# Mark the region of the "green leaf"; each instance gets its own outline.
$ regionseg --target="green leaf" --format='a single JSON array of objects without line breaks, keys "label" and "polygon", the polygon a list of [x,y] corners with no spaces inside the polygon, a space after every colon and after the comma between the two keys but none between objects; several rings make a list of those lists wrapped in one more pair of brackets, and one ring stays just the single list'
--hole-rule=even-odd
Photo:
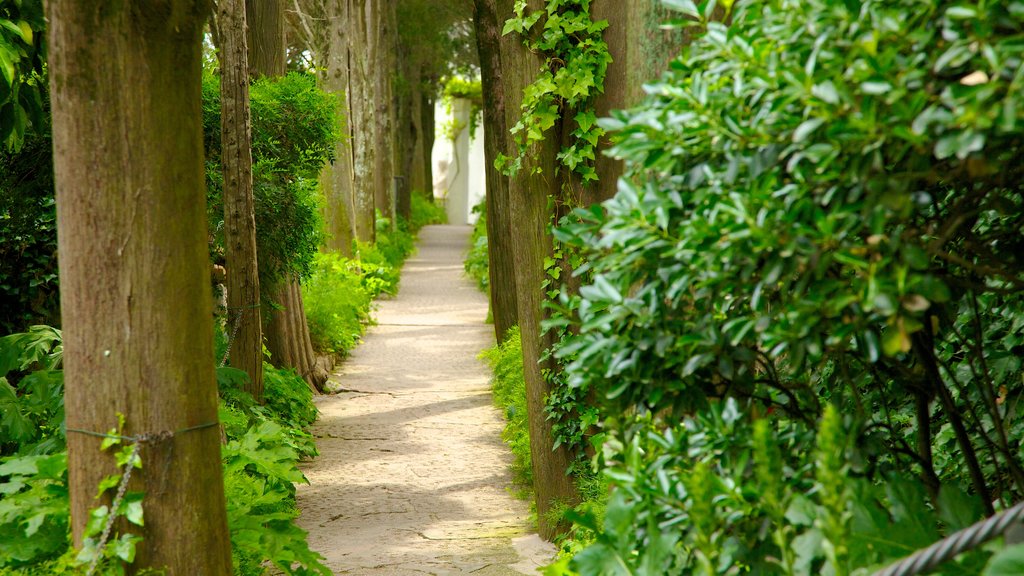
[{"label": "green leaf", "polygon": [[1018,576],[1024,573],[1024,544],[1018,544],[1006,548],[995,554],[986,566],[981,576]]}]

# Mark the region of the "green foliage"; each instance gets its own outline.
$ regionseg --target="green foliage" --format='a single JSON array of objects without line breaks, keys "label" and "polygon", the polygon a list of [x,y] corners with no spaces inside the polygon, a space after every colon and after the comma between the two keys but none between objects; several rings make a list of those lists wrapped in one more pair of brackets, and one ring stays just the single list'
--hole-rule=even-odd
[{"label": "green foliage", "polygon": [[0,457],[13,454],[28,455],[51,454],[63,449],[65,443],[64,434],[63,373],[59,370],[63,351],[60,331],[46,326],[34,326],[27,332],[0,337],[0,440]]},{"label": "green foliage", "polygon": [[438,203],[433,202],[426,196],[432,192],[423,192],[413,191],[411,195],[411,220],[409,224],[410,231],[415,234],[423,227],[427,225],[439,224],[443,224],[447,222],[447,215],[443,207]]},{"label": "green foliage", "polygon": [[[319,213],[317,178],[324,163],[330,160],[334,143],[338,139],[337,104],[335,98],[316,87],[315,77],[305,74],[293,73],[281,78],[256,80],[251,87],[253,186],[261,290],[265,295],[271,293],[282,279],[294,274],[306,276],[312,272],[313,260],[321,241],[322,223]],[[223,258],[223,215],[221,150],[220,79],[207,71],[203,79],[203,118],[210,229],[213,233],[213,257],[216,262]]]},{"label": "green foliage", "polygon": [[47,124],[41,124],[39,129],[25,137],[18,152],[12,152],[0,146],[0,333],[10,333],[25,330],[29,325],[41,323],[56,323],[59,317],[57,263],[56,217],[52,168],[52,143]]},{"label": "green foliage", "polygon": [[[97,539],[111,511],[104,505],[92,511],[82,551],[70,549],[68,484],[63,409],[62,345],[60,331],[39,325],[27,333],[0,337],[0,422],[5,441],[0,452],[0,576],[24,576],[66,574],[80,575],[97,550]],[[264,382],[267,404],[259,405],[243,390],[246,374],[228,367],[217,369],[217,379],[222,401],[219,413],[229,443],[223,448],[225,485],[236,575],[263,574],[265,561],[287,574],[330,574],[305,541],[305,533],[293,525],[296,517],[294,482],[306,481],[297,467],[298,459],[316,456],[315,440],[305,429],[318,415],[308,384],[292,370],[279,370],[265,363]],[[98,574],[123,574],[123,563],[131,563],[138,537],[126,532],[112,537],[105,550]],[[142,526],[143,493],[128,492],[116,513],[130,523]],[[114,455],[120,467],[141,465],[132,455],[133,446],[117,438],[107,438],[103,448],[116,448]],[[100,493],[117,489],[121,474],[107,478],[99,488]]]},{"label": "green foliage", "polygon": [[481,203],[472,210],[480,215],[474,226],[470,239],[470,248],[464,261],[464,269],[467,275],[476,282],[479,289],[485,293],[489,293],[489,259],[485,204]]},{"label": "green foliage", "polygon": [[[442,80],[442,100],[450,116],[452,112],[452,104],[455,99],[465,99],[470,101],[471,105],[468,130],[469,137],[473,138],[482,119],[483,111],[483,103],[482,84],[479,78],[472,80],[468,80],[459,76],[452,76]],[[452,118],[451,122],[441,126],[441,131],[447,139],[454,141],[465,125],[459,123],[456,118]]]},{"label": "green foliage", "polygon": [[346,355],[358,342],[370,320],[369,313],[372,300],[371,292],[364,286],[359,263],[334,254],[318,254],[315,261],[315,271],[302,285],[303,300],[311,338],[314,349],[324,353]]},{"label": "green foliage", "polygon": [[[605,439],[600,459],[615,489],[603,522],[586,524],[597,540],[570,564],[582,573],[861,574],[977,519],[989,506],[1021,499],[1024,483],[1017,440],[1024,425],[1015,406],[1024,389],[1020,359],[1024,323],[1021,164],[1020,35],[1024,10],[1019,2],[972,5],[923,0],[836,2],[743,2],[665,2],[683,12],[677,25],[693,27],[698,36],[659,81],[649,84],[647,101],[600,124],[616,135],[613,155],[627,166],[617,196],[600,207],[578,212],[555,235],[585,258],[579,295],[561,295],[560,313],[571,321],[556,352],[580,403],[596,402]],[[985,551],[942,567],[940,573],[981,573]]]},{"label": "green foliage", "polygon": [[597,144],[604,131],[596,122],[596,115],[593,105],[594,98],[604,90],[604,80],[612,57],[601,35],[608,25],[607,21],[591,21],[590,0],[547,0],[545,9],[527,13],[527,0],[516,0],[514,17],[505,22],[503,34],[515,32],[523,36],[523,42],[531,50],[545,55],[545,60],[533,82],[524,89],[521,118],[511,130],[518,148],[516,158],[499,157],[496,164],[509,175],[520,169],[522,157],[531,145],[544,139],[544,135],[561,121],[574,120],[575,128],[570,131],[570,143],[561,150],[557,158],[564,167],[580,176],[585,184],[598,178],[594,165]]},{"label": "green foliage", "polygon": [[481,353],[481,357],[487,361],[493,371],[492,388],[495,405],[503,411],[506,421],[502,437],[509,446],[514,458],[512,469],[516,482],[525,487],[531,487],[533,482],[528,421],[521,338],[518,327],[513,327],[508,333],[504,342]]},{"label": "green foliage", "polygon": [[3,149],[18,152],[31,128],[44,125],[47,114],[44,110],[43,100],[46,89],[45,65],[46,53],[43,3],[39,0],[17,0],[0,3],[0,143]]}]

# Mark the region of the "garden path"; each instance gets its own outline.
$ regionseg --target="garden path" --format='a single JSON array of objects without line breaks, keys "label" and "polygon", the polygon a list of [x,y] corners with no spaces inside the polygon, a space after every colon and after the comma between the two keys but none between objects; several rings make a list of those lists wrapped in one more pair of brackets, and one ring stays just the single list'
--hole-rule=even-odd
[{"label": "garden path", "polygon": [[331,380],[341,393],[316,399],[322,415],[313,429],[321,455],[303,468],[311,484],[298,488],[299,525],[309,531],[310,546],[325,556],[327,565],[337,574],[413,576],[451,574],[486,576],[529,574],[550,561],[556,550],[528,530],[527,505],[508,494],[510,454],[499,438],[503,424],[500,412],[492,406],[487,367],[475,356],[494,342],[492,328],[484,323],[488,301],[461,272],[470,230],[468,226],[430,226],[421,230],[418,254],[406,263],[398,296],[380,302],[375,325]]}]

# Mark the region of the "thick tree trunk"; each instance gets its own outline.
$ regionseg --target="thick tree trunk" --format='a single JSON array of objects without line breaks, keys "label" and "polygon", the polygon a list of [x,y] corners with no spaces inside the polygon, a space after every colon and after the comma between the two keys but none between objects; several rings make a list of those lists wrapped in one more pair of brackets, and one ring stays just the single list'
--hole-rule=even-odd
[{"label": "thick tree trunk", "polygon": [[[351,138],[342,138],[335,144],[335,159],[332,165],[326,166],[321,176],[321,184],[325,194],[325,224],[328,235],[326,248],[350,258],[353,254],[354,224],[352,145]],[[326,48],[326,69],[323,84],[324,89],[338,96],[340,103],[343,127],[343,131],[348,132],[351,117],[349,87],[350,82],[348,32],[349,19],[347,1],[331,1],[327,5],[328,23],[328,40]]]},{"label": "thick tree trunk", "polygon": [[[228,575],[232,573],[221,469],[216,387],[213,369],[212,317],[205,208],[200,92],[202,26],[210,10],[207,2],[188,0],[115,4],[78,0],[53,0],[47,3],[50,77],[58,219],[72,527],[75,543],[80,545],[100,481],[116,470],[110,453],[99,450],[102,439],[76,431],[104,432],[117,425],[118,415],[125,416],[124,435],[174,433],[169,437],[141,445],[142,467],[132,475],[132,490],[144,491],[145,525],[132,571],[152,566],[173,575]],[[96,41],[97,31],[103,31],[103,42]]]},{"label": "thick tree trunk", "polygon": [[508,154],[508,134],[504,96],[501,88],[503,84],[501,60],[501,27],[495,9],[495,0],[474,0],[474,19],[482,77],[483,93],[488,96],[484,101],[484,142],[485,150],[487,229],[489,254],[490,303],[497,342],[503,342],[509,329],[518,324],[517,289],[513,259],[508,178],[495,168],[494,163],[499,154]]},{"label": "thick tree trunk", "polygon": [[229,336],[234,336],[230,344],[230,365],[247,373],[249,382],[246,388],[259,403],[263,398],[263,346],[253,198],[248,67],[245,10],[243,0],[221,0],[218,6],[218,17],[221,41],[221,100],[224,225],[227,278],[228,321],[226,328]]},{"label": "thick tree trunk", "polygon": [[[541,337],[542,304],[545,297],[541,286],[545,276],[544,260],[551,254],[552,245],[547,230],[551,215],[548,209],[548,197],[560,191],[556,170],[556,156],[560,146],[557,137],[550,137],[535,146],[524,156],[522,169],[509,180],[510,228],[515,231],[511,244],[516,276],[518,317],[522,338],[532,461],[537,504],[539,532],[545,538],[552,538],[565,526],[550,522],[547,513],[559,504],[574,505],[578,500],[576,487],[567,473],[571,459],[565,445],[553,450],[553,434],[544,409],[550,387],[543,375],[543,370],[556,368],[550,361],[540,362],[541,353],[551,345],[550,339]],[[539,56],[526,49],[517,35],[506,35],[501,40],[501,69],[507,126],[512,125],[519,119],[524,87],[533,81],[542,63]],[[496,0],[498,21],[503,22],[513,15],[513,0]],[[529,0],[529,10],[544,9],[542,0]]]},{"label": "thick tree trunk", "polygon": [[248,55],[250,75],[272,77],[285,75],[286,67],[284,41],[284,25],[283,0],[245,0],[248,29]]}]

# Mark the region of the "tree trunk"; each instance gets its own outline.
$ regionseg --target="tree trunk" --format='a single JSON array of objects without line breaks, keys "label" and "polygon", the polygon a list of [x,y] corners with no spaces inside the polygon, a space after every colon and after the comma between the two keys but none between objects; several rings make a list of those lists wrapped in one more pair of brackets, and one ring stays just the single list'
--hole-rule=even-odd
[{"label": "tree trunk", "polygon": [[[284,309],[273,313],[268,328],[268,348],[277,366],[295,368],[315,392],[322,383],[314,378],[312,364],[313,353],[310,345],[307,322],[301,303],[301,292],[297,278],[290,278],[279,291],[276,303]],[[249,27],[250,76],[279,77],[284,74],[284,17],[280,0],[245,0]]]},{"label": "tree trunk", "polygon": [[227,275],[228,322],[226,327],[229,337],[235,336],[230,343],[230,365],[246,372],[250,379],[246,388],[259,403],[263,401],[263,346],[252,183],[251,128],[245,9],[243,0],[221,0],[218,6],[221,51],[222,154],[225,251]]},{"label": "tree trunk", "polygon": [[432,152],[436,136],[435,115],[435,99],[425,91],[421,95],[420,115],[420,122],[423,145],[421,152],[423,156],[422,162],[423,178],[425,184],[424,193],[430,201],[434,202],[433,181],[433,167]]},{"label": "tree trunk", "polygon": [[350,139],[353,149],[353,189],[355,210],[354,214],[356,237],[359,241],[371,243],[375,240],[375,193],[374,172],[376,164],[377,144],[375,137],[377,119],[372,70],[379,64],[373,60],[374,51],[372,44],[374,38],[371,0],[342,0],[349,3],[349,57],[351,86],[349,90],[350,120]]},{"label": "tree trunk", "polygon": [[248,25],[248,50],[249,70],[252,77],[263,76],[269,77],[284,76],[286,69],[284,39],[284,27],[285,23],[282,0],[244,0]]},{"label": "tree trunk", "polygon": [[503,342],[509,329],[518,324],[517,289],[513,258],[508,179],[493,165],[499,154],[507,154],[508,132],[505,116],[505,101],[501,88],[503,84],[501,61],[501,27],[495,9],[495,0],[474,0],[474,19],[481,72],[483,91],[488,97],[484,99],[484,135],[486,183],[486,218],[489,254],[490,303],[497,342]]},{"label": "tree trunk", "polygon": [[[326,248],[347,257],[353,256],[354,223],[352,145],[351,138],[342,138],[335,145],[335,159],[333,165],[326,166],[321,176],[321,184],[325,194],[325,224],[328,235]],[[349,16],[347,1],[331,1],[327,5],[328,23],[328,39],[325,58],[326,68],[323,84],[325,90],[336,95],[339,99],[344,133],[348,131],[351,120],[349,87],[350,81],[348,35]]]},{"label": "tree trunk", "polygon": [[[111,455],[100,450],[101,439],[75,431],[106,432],[125,417],[124,435],[173,433],[173,437],[144,443],[139,451],[144,466],[133,474],[131,489],[145,492],[145,523],[132,572],[150,566],[176,576],[190,574],[227,575],[232,572],[221,470],[216,387],[213,369],[213,334],[205,207],[200,93],[202,29],[210,4],[191,0],[115,4],[78,0],[53,0],[47,3],[49,59],[59,238],[70,491],[73,538],[80,546],[100,480],[116,471]],[[103,31],[103,42],[96,41],[97,31]]]},{"label": "tree trunk", "polygon": [[375,201],[376,207],[384,218],[393,219],[395,214],[395,204],[392,197],[393,181],[395,174],[394,104],[393,100],[392,79],[396,72],[397,59],[395,35],[395,4],[391,2],[381,2],[373,1],[372,6],[371,49],[373,101],[371,105],[376,107],[376,122],[372,125],[377,155],[373,168]]},{"label": "tree trunk", "polygon": [[[556,156],[559,149],[558,137],[550,137],[535,146],[524,156],[522,169],[509,180],[510,228],[515,231],[510,245],[514,256],[518,317],[522,339],[530,440],[538,516],[538,525],[541,536],[550,539],[566,527],[547,518],[548,512],[559,504],[574,505],[578,500],[576,487],[567,473],[571,459],[565,445],[553,450],[553,434],[544,409],[550,387],[543,375],[543,369],[556,369],[551,361],[540,362],[541,353],[552,344],[549,337],[542,338],[540,324],[543,314],[542,306],[545,296],[542,289],[545,272],[544,260],[551,255],[551,238],[546,232],[552,214],[548,211],[548,197],[560,191],[556,170]],[[533,81],[542,63],[540,57],[526,49],[517,35],[507,35],[501,38],[501,73],[507,126],[513,125],[519,118],[524,88]],[[502,22],[513,15],[513,0],[496,0],[498,21]],[[529,10],[544,9],[542,0],[529,0]],[[556,126],[552,134],[560,133]]]}]

